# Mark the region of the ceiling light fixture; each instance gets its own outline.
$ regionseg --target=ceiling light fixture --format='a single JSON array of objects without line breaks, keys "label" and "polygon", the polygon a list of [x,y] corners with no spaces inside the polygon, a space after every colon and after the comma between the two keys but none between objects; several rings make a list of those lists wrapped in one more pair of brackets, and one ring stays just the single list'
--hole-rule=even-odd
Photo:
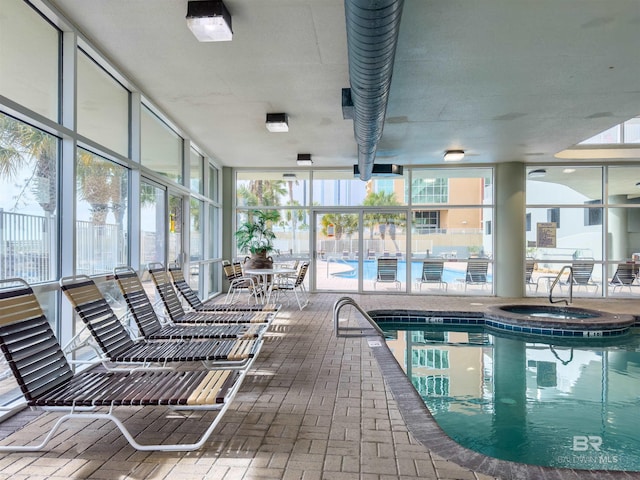
[{"label": "ceiling light fixture", "polygon": [[576,170],[572,168],[565,168],[564,170],[563,168],[563,173],[574,173]]},{"label": "ceiling light fixture", "polygon": [[444,161],[460,161],[464,158],[465,154],[466,153],[462,150],[449,150],[445,152],[444,157]]},{"label": "ceiling light fixture", "polygon": [[188,1],[188,8],[186,18],[188,27],[200,42],[226,41],[231,41],[233,34],[231,27],[231,15],[221,0],[200,0],[196,1]]},{"label": "ceiling light fixture", "polygon": [[545,176],[547,172],[546,169],[535,169],[537,170],[532,170],[528,173],[528,177],[531,178],[540,178]]},{"label": "ceiling light fixture", "polygon": [[266,128],[271,132],[279,133],[284,132],[288,132],[288,117],[286,113],[266,113]]},{"label": "ceiling light fixture", "polygon": [[301,153],[297,155],[297,165],[300,166],[309,166],[313,163],[311,158],[311,154],[305,153]]}]

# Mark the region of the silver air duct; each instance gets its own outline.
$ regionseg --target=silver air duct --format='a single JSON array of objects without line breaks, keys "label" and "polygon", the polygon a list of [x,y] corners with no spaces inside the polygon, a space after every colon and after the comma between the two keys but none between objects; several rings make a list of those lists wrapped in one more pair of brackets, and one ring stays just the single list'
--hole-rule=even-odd
[{"label": "silver air duct", "polygon": [[358,163],[361,180],[366,181],[371,178],[378,143],[382,135],[391,81],[399,28],[404,0],[345,0],[346,26],[351,94],[353,103],[354,133],[358,148]]}]

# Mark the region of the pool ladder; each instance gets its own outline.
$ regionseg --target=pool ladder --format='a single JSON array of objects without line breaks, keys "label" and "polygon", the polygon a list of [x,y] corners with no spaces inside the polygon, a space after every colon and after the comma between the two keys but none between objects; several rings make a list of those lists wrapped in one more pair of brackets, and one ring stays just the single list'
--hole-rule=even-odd
[{"label": "pool ladder", "polygon": [[[553,282],[550,288],[549,293],[549,299],[550,303],[554,303],[565,302],[566,306],[572,303],[573,289],[573,270],[571,266],[565,264]],[[569,270],[568,287],[569,285],[569,299],[563,299],[553,300],[553,290],[556,285],[560,282],[561,277],[565,271],[565,270]]]},{"label": "pool ladder", "polygon": [[[341,297],[334,303],[333,312],[334,330],[336,337],[362,337],[375,335],[385,337],[381,329],[362,307],[351,297]],[[370,325],[370,327],[348,327],[340,326],[340,320],[339,315],[342,308],[348,305],[354,307]],[[359,332],[357,333],[345,333],[347,332]]]}]

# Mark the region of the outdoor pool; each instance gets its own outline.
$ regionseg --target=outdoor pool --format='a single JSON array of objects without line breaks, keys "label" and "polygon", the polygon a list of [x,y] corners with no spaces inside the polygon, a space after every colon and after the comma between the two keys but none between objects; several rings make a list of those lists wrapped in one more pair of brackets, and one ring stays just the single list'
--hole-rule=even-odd
[{"label": "outdoor pool", "polygon": [[[446,262],[443,272],[443,281],[450,284],[455,283],[456,279],[463,279],[465,275],[466,263],[465,261],[458,262],[460,269],[446,268]],[[333,275],[342,278],[354,278],[357,276],[358,264],[358,260],[339,260],[335,263],[339,265],[345,264],[349,269],[343,272],[333,273]],[[363,260],[363,279],[372,281],[376,279],[377,275],[377,260]],[[412,281],[422,276],[423,261],[411,262],[411,277]],[[404,281],[406,277],[407,262],[403,260],[398,260],[398,272],[397,277],[399,281]]]}]

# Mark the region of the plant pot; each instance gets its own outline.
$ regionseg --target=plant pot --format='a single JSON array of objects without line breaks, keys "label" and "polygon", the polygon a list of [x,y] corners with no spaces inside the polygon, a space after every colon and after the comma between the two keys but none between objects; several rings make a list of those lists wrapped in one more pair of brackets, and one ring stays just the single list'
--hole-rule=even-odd
[{"label": "plant pot", "polygon": [[245,263],[244,267],[248,269],[269,269],[273,268],[273,261],[271,257],[266,255],[266,250],[261,252],[257,252],[251,255]]}]

